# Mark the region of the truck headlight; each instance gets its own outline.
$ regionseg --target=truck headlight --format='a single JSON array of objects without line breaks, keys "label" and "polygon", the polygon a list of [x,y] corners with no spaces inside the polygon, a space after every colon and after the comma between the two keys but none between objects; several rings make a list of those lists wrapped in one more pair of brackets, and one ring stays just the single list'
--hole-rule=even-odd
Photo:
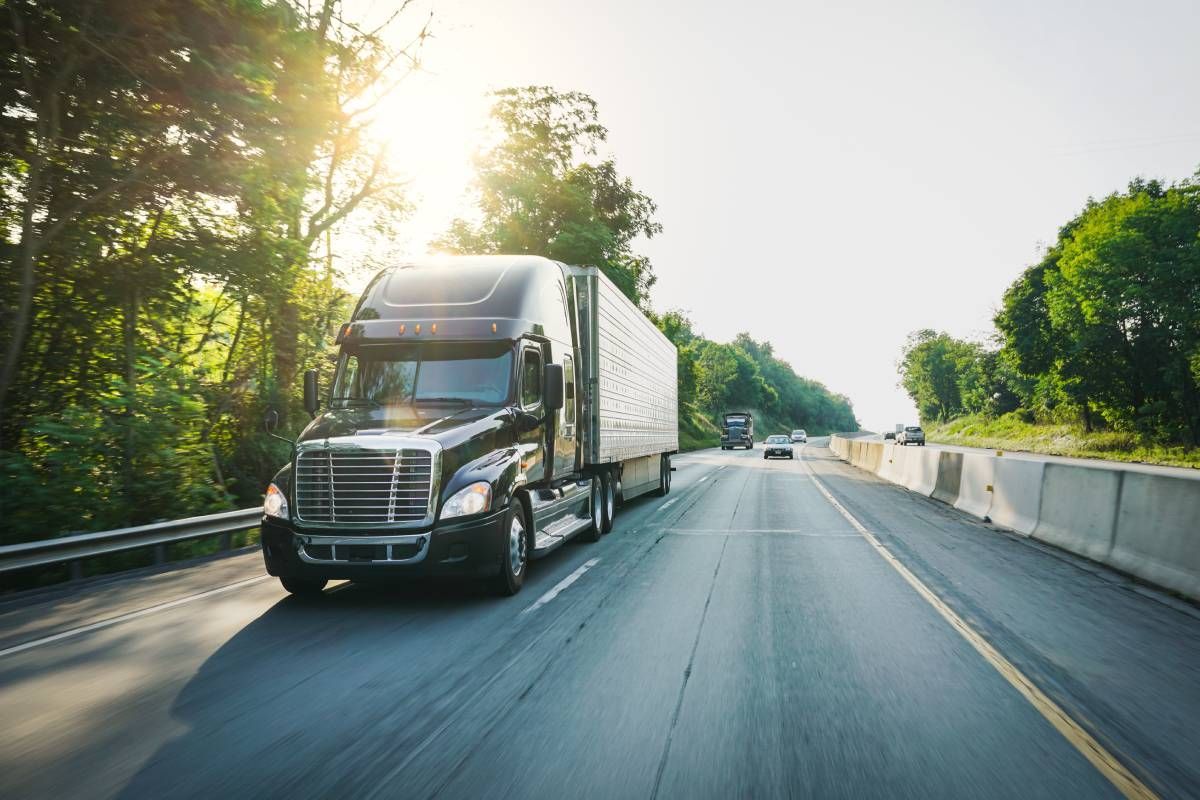
[{"label": "truck headlight", "polygon": [[278,518],[287,519],[289,514],[288,505],[284,493],[272,482],[268,487],[264,500],[263,509],[264,515]]},{"label": "truck headlight", "polygon": [[476,482],[458,491],[445,502],[442,509],[441,518],[447,518],[472,515],[484,512],[490,508],[491,498],[491,485],[487,482]]}]

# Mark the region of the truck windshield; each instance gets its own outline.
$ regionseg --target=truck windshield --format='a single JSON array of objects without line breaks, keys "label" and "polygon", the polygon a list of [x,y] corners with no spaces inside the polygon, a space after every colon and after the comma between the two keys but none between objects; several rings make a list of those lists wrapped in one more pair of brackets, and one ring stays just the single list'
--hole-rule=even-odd
[{"label": "truck windshield", "polygon": [[427,403],[472,406],[501,406],[508,400],[512,375],[512,351],[506,343],[422,343],[415,344],[366,345],[344,352],[339,363],[332,394],[333,406],[375,405],[384,406]]}]

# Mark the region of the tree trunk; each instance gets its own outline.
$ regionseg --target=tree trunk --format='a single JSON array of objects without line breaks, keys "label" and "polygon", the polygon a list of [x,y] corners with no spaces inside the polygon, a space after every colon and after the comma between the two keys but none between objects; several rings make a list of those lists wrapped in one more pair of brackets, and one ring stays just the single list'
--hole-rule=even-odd
[{"label": "tree trunk", "polygon": [[18,289],[16,306],[12,315],[8,343],[0,370],[0,449],[10,445],[6,416],[8,394],[16,377],[31,319],[35,284],[35,269],[41,243],[36,235],[34,220],[35,208],[41,192],[42,159],[36,156],[29,165],[22,214],[21,233],[17,261]]},{"label": "tree trunk", "polygon": [[[137,395],[137,323],[140,307],[140,291],[136,280],[125,271],[125,296],[123,305],[122,328],[124,371],[124,389],[125,399],[122,414],[122,492],[126,507],[132,515],[137,507],[138,482],[136,468],[137,454],[136,417]],[[133,520],[129,518],[128,523],[133,524]]]}]

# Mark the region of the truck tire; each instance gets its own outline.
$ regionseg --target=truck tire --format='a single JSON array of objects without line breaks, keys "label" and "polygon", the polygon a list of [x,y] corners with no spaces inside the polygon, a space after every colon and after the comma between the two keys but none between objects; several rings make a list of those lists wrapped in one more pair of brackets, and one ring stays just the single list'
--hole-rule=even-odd
[{"label": "truck tire", "polygon": [[616,508],[616,481],[610,473],[603,473],[601,477],[603,491],[602,516],[602,528],[604,534],[611,531],[613,527]]},{"label": "truck tire", "polygon": [[284,577],[280,577],[280,581],[284,589],[294,596],[309,598],[321,596],[328,581],[322,578]]},{"label": "truck tire", "polygon": [[493,580],[493,587],[500,596],[511,596],[517,594],[522,586],[528,569],[529,533],[531,529],[524,503],[518,498],[514,498],[502,520],[503,537],[500,556],[499,573]]},{"label": "truck tire", "polygon": [[594,543],[599,541],[603,533],[603,512],[602,483],[599,476],[593,476],[590,484],[588,506],[591,524],[580,536],[581,540],[588,543]]},{"label": "truck tire", "polygon": [[654,496],[661,497],[666,496],[670,490],[670,476],[671,478],[669,456],[664,455],[660,457],[660,471],[659,486],[654,492]]}]

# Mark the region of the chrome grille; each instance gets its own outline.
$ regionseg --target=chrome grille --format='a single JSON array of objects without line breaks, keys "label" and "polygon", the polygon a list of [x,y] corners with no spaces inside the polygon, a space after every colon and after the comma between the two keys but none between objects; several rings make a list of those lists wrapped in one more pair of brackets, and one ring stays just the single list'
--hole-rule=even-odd
[{"label": "chrome grille", "polygon": [[302,521],[332,523],[422,523],[428,518],[432,484],[433,458],[431,451],[409,448],[381,450],[357,448],[305,450],[298,455],[296,471],[297,515]]}]

